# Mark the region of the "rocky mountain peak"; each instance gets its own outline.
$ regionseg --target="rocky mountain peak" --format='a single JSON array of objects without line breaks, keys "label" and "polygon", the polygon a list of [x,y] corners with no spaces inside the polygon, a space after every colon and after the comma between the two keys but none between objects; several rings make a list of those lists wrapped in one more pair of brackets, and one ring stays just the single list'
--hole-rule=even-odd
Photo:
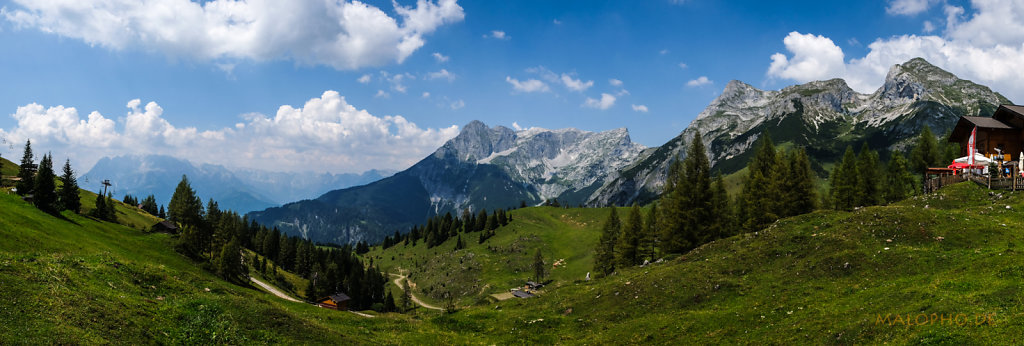
[{"label": "rocky mountain peak", "polygon": [[436,151],[434,155],[440,158],[453,157],[463,161],[473,161],[487,157],[493,153],[506,150],[515,144],[516,134],[514,130],[501,126],[491,128],[479,120],[474,120],[463,127],[459,135],[449,141]]}]

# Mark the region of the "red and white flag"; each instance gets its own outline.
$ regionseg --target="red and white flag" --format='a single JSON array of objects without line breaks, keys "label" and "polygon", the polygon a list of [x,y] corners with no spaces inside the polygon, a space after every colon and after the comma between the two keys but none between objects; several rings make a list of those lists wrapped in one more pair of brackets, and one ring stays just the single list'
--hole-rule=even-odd
[{"label": "red and white flag", "polygon": [[973,130],[969,139],[968,146],[968,164],[973,166],[975,163],[974,157],[976,144],[975,145],[976,137],[976,133],[977,127],[975,126]]}]

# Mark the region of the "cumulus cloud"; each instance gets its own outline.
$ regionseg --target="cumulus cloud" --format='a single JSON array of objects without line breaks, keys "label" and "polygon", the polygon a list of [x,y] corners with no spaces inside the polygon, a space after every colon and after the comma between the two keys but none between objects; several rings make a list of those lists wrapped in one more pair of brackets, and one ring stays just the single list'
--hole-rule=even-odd
[{"label": "cumulus cloud", "polygon": [[423,92],[421,96],[421,98],[424,98],[425,99],[430,97],[432,95],[428,92]]},{"label": "cumulus cloud", "polygon": [[435,59],[438,63],[444,63],[448,61],[449,61],[449,57],[441,54],[442,53],[436,52],[432,54]]},{"label": "cumulus cloud", "polygon": [[531,79],[520,81],[507,75],[506,81],[513,86],[514,91],[529,93],[534,92],[546,92],[550,90],[547,84],[542,81],[535,79]]},{"label": "cumulus cloud", "polygon": [[772,63],[769,68],[768,75],[781,78],[799,80],[816,80],[842,74],[844,67],[844,55],[842,49],[835,45],[832,40],[821,35],[803,34],[796,32],[791,32],[783,40],[786,49],[793,53],[792,58],[780,53],[776,53],[771,56]]},{"label": "cumulus cloud", "polygon": [[497,30],[493,30],[489,34],[482,36],[485,38],[492,38],[500,40],[505,40],[510,39],[510,35],[509,37],[504,31]]},{"label": "cumulus cloud", "polygon": [[869,93],[880,87],[887,72],[892,65],[905,62],[916,57],[920,57],[963,78],[990,86],[1016,102],[1024,99],[1024,63],[1024,20],[1024,2],[976,0],[971,3],[972,11],[968,17],[966,9],[954,6],[945,6],[944,11],[947,16],[946,29],[942,36],[930,35],[925,36],[905,35],[877,39],[867,46],[868,52],[865,56],[844,61],[842,50],[835,46],[830,39],[812,34],[791,33],[783,40],[789,55],[778,53],[772,56],[772,63],[766,75],[772,77],[793,80],[799,82],[839,77],[845,79],[851,87],[860,92]]},{"label": "cumulus cloud", "polygon": [[357,80],[358,82],[363,84],[367,84],[372,80],[372,76],[368,74],[364,74],[359,78]]},{"label": "cumulus cloud", "polygon": [[422,128],[401,116],[374,116],[347,103],[344,97],[334,91],[326,91],[320,97],[312,98],[301,107],[281,106],[272,118],[261,114],[247,114],[244,121],[229,128],[205,130],[171,124],[164,116],[166,111],[155,102],[142,103],[138,98],[127,103],[128,112],[120,129],[115,120],[93,111],[83,120],[76,108],[61,106],[46,107],[34,103],[19,107],[12,116],[18,122],[14,128],[0,130],[0,136],[14,143],[23,143],[30,138],[37,152],[52,152],[58,160],[69,157],[76,168],[83,172],[103,156],[130,154],[161,154],[181,157],[198,162],[222,164],[233,167],[303,171],[311,169],[335,172],[361,172],[372,168],[403,169],[418,161],[458,133],[458,126],[436,129]]},{"label": "cumulus cloud", "polygon": [[886,8],[886,13],[893,15],[905,15],[910,16],[918,14],[925,11],[934,4],[937,3],[937,0],[891,0]]},{"label": "cumulus cloud", "polygon": [[612,107],[616,101],[616,97],[610,94],[606,93],[601,93],[601,99],[587,98],[582,106],[589,108],[593,108],[602,110],[606,110]]},{"label": "cumulus cloud", "polygon": [[706,85],[713,83],[714,82],[710,80],[705,76],[701,76],[696,79],[691,80],[686,83],[687,86],[692,87],[696,87]]},{"label": "cumulus cloud", "polygon": [[442,69],[436,72],[432,72],[428,74],[427,78],[432,80],[437,79],[443,79],[452,82],[457,77],[446,69]]},{"label": "cumulus cloud", "polygon": [[573,91],[582,92],[594,85],[593,81],[588,81],[584,82],[580,79],[575,79],[568,75],[563,73],[560,80],[567,88]]},{"label": "cumulus cloud", "polygon": [[450,104],[450,108],[453,110],[457,110],[465,107],[465,103],[462,99],[455,101]]},{"label": "cumulus cloud", "polygon": [[681,62],[677,65],[682,69],[687,69],[688,67],[687,63]]},{"label": "cumulus cloud", "polygon": [[609,79],[609,83],[611,86],[620,87],[624,84],[623,83],[621,80],[612,78],[614,79]]},{"label": "cumulus cloud", "polygon": [[635,105],[631,105],[632,109],[637,112],[641,112],[644,113],[648,112],[648,107],[645,105],[637,105],[633,104]]},{"label": "cumulus cloud", "polygon": [[69,0],[46,1],[14,0],[15,8],[2,10],[3,17],[20,29],[35,29],[114,50],[134,49],[159,52],[171,57],[220,62],[240,60],[265,61],[288,59],[305,64],[330,66],[336,69],[345,70],[402,62],[425,44],[425,37],[441,26],[464,20],[464,11],[455,0],[418,0],[415,6],[403,6],[393,1],[395,18],[377,7],[358,1],[251,1],[217,0],[198,2],[186,0],[166,0],[158,2],[103,0],[85,2]]}]

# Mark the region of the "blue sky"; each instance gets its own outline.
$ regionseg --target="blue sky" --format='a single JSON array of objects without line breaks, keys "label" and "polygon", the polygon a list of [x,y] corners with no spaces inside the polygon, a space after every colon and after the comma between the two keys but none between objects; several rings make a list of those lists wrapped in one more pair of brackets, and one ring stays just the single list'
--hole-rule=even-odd
[{"label": "blue sky", "polygon": [[72,158],[83,170],[105,155],[159,153],[230,166],[285,171],[360,172],[371,168],[402,169],[431,152],[474,118],[491,125],[555,128],[574,127],[597,132],[627,126],[634,141],[649,146],[661,145],[676,135],[734,78],[765,90],[820,79],[843,77],[858,91],[869,93],[879,87],[889,66],[920,56],[962,77],[988,85],[1013,100],[1024,99],[1024,24],[1024,5],[1010,1],[899,0],[870,2],[800,1],[785,2],[688,0],[606,1],[337,1],[240,2],[168,0],[134,4],[111,1],[18,0],[5,2],[0,17],[0,81],[0,136],[17,145],[0,148],[3,157],[18,158],[25,139],[32,138],[37,149]]}]

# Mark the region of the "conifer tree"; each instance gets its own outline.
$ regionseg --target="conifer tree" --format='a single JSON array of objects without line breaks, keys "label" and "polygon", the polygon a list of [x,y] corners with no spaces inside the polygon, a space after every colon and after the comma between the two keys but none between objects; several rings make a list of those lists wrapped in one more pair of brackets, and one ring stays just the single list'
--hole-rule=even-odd
[{"label": "conifer tree", "polygon": [[403,312],[410,310],[411,300],[411,288],[408,279],[404,279],[402,287],[403,289],[403,294],[401,300],[401,304]]},{"label": "conifer tree", "polygon": [[656,218],[657,222],[656,228],[658,232],[658,250],[664,254],[682,251],[686,244],[682,243],[682,237],[685,214],[687,208],[686,197],[687,188],[681,161],[676,160],[669,167],[669,171],[665,186],[665,191],[660,200],[659,214]]},{"label": "conifer tree", "polygon": [[638,249],[638,261],[647,260],[653,260],[656,251],[658,234],[657,230],[658,204],[654,203],[645,218],[643,234]]},{"label": "conifer tree", "polygon": [[685,184],[688,190],[685,191],[684,206],[686,210],[684,219],[683,234],[685,246],[682,250],[687,251],[708,241],[711,236],[708,232],[708,225],[715,217],[715,210],[713,210],[713,193],[711,186],[710,164],[701,136],[698,132],[694,136],[688,149],[687,156],[683,163]]},{"label": "conifer tree", "polygon": [[69,159],[67,159],[63,169],[63,173],[61,177],[62,187],[61,187],[59,200],[63,209],[70,210],[75,213],[79,213],[81,208],[81,204],[79,192],[79,187],[73,171],[70,165]]},{"label": "conifer tree", "polygon": [[116,204],[110,192],[108,192],[105,203],[106,207],[105,211],[106,213],[104,219],[110,222],[117,222],[116,211]]},{"label": "conifer tree", "polygon": [[711,220],[707,220],[709,225],[707,233],[711,236],[711,239],[719,239],[734,235],[736,226],[735,225],[733,212],[729,197],[725,187],[724,180],[721,174],[716,174],[712,189],[712,203],[711,201],[712,213]]},{"label": "conifer tree", "polygon": [[611,274],[615,268],[615,246],[618,235],[621,231],[621,223],[617,214],[616,208],[612,207],[609,217],[603,227],[601,236],[600,236],[595,255],[595,272],[600,276]]},{"label": "conifer tree", "polygon": [[31,147],[31,142],[27,139],[22,159],[19,167],[18,178],[20,179],[16,185],[16,188],[19,195],[27,195],[32,193],[35,186],[35,180],[36,165],[33,163],[34,157]]},{"label": "conifer tree", "polygon": [[172,196],[167,211],[169,220],[185,225],[200,226],[202,221],[201,210],[201,203],[191,187],[187,176],[183,175]]},{"label": "conifer tree", "polygon": [[857,159],[857,206],[869,206],[876,205],[882,202],[882,196],[880,184],[882,175],[879,171],[878,154],[869,148],[868,144],[864,142]]},{"label": "conifer tree", "polygon": [[915,189],[914,178],[908,170],[908,163],[901,153],[893,151],[887,166],[886,187],[885,199],[887,203],[892,203],[901,200],[914,193]]},{"label": "conifer tree", "polygon": [[768,133],[765,133],[760,140],[755,156],[748,164],[748,176],[744,183],[742,196],[743,218],[743,228],[749,232],[760,230],[778,218],[777,212],[778,186],[775,182],[777,162],[775,147]]},{"label": "conifer tree", "polygon": [[158,214],[156,216],[162,219],[166,219],[167,217],[167,213],[166,215],[165,209],[163,205],[160,205]]},{"label": "conifer tree", "polygon": [[545,266],[541,250],[538,248],[535,253],[533,261],[534,280],[539,283],[544,279],[545,275]]},{"label": "conifer tree", "polygon": [[781,155],[775,181],[778,185],[779,196],[777,213],[779,217],[786,217],[798,215],[810,212],[815,209],[818,200],[814,185],[814,174],[810,166],[810,161],[804,148],[797,148]]},{"label": "conifer tree", "polygon": [[34,205],[41,210],[48,213],[54,213],[58,212],[58,195],[56,191],[55,180],[55,175],[53,169],[51,155],[45,153],[39,165],[39,169],[35,181],[34,196],[33,201]]},{"label": "conifer tree", "polygon": [[848,146],[843,157],[842,161],[835,166],[830,177],[830,197],[833,207],[837,210],[851,210],[856,206],[857,200],[857,170],[856,157],[852,148]]},{"label": "conifer tree", "polygon": [[90,216],[101,220],[105,220],[107,215],[106,197],[101,194],[97,192],[95,202],[95,208],[91,211]]},{"label": "conifer tree", "polygon": [[[928,167],[935,165],[940,163],[942,156],[939,146],[936,139],[929,126],[924,126],[915,146],[911,153],[910,160],[910,164],[914,171],[918,173],[924,173]],[[973,155],[973,153],[968,153],[968,155]]]},{"label": "conifer tree", "polygon": [[305,292],[306,292],[306,300],[310,302],[314,302],[319,298],[318,295],[314,282],[314,280],[308,280]]},{"label": "conifer tree", "polygon": [[231,238],[233,239],[223,246],[217,259],[217,264],[216,266],[218,274],[223,278],[230,281],[237,281],[238,278],[244,274],[246,270],[241,260],[239,240],[236,238]]},{"label": "conifer tree", "polygon": [[639,205],[634,204],[631,208],[625,224],[621,227],[621,231],[618,237],[615,248],[615,253],[616,267],[629,267],[637,264],[638,250],[644,227]]},{"label": "conifer tree", "polygon": [[395,301],[392,294],[390,289],[387,289],[386,294],[384,301],[384,311],[387,312],[395,312],[397,307],[396,306]]}]

